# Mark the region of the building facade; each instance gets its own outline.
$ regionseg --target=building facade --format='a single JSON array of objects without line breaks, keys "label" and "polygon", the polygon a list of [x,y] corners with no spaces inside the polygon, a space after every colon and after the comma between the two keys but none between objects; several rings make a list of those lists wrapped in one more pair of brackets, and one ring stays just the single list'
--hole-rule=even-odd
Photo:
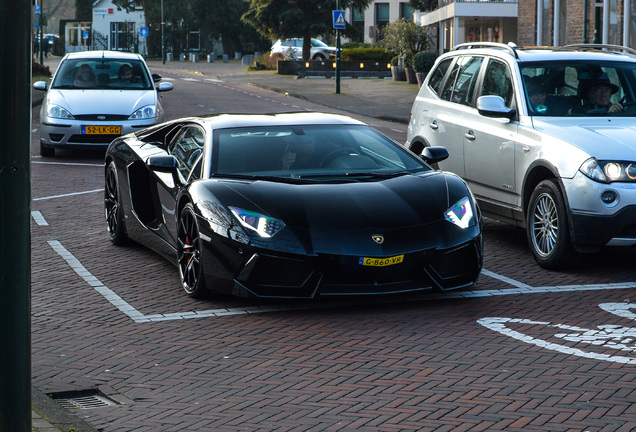
[{"label": "building facade", "polygon": [[440,0],[438,8],[430,12],[417,12],[414,17],[415,22],[430,29],[431,33],[436,36],[436,47],[440,53],[447,51],[457,44],[469,42],[517,42],[518,5],[517,0],[497,0],[491,1],[469,0]]},{"label": "building facade", "polygon": [[636,49],[636,0],[600,0],[596,2],[592,1],[570,0],[519,0],[519,21],[527,24],[518,30],[519,45],[533,45],[556,46],[586,43],[598,43],[627,46]]}]

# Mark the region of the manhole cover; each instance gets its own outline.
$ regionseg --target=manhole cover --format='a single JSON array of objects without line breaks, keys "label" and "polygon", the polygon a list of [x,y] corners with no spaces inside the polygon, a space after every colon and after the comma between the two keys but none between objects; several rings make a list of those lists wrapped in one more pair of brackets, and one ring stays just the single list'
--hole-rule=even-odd
[{"label": "manhole cover", "polygon": [[119,405],[119,404],[97,390],[80,390],[82,391],[63,392],[50,394],[50,397],[63,407],[69,409],[91,409]]}]

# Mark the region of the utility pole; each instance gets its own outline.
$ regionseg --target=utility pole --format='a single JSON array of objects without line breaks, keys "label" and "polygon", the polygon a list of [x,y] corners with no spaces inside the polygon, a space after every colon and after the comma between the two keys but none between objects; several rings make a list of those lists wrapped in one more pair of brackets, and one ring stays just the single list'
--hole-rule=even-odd
[{"label": "utility pole", "polygon": [[32,0],[0,1],[0,128],[3,132],[3,143],[0,148],[0,431],[31,432],[31,354],[30,288],[31,280],[30,210],[31,82],[32,42]]}]

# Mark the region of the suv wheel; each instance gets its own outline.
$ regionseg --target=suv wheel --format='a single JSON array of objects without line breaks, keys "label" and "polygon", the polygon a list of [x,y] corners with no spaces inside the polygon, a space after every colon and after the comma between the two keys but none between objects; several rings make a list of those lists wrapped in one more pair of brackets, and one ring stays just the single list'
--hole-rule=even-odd
[{"label": "suv wheel", "polygon": [[527,215],[527,233],[529,246],[537,263],[546,269],[554,269],[568,265],[571,261],[575,252],[572,246],[569,231],[568,217],[564,199],[555,180],[545,180],[538,185],[533,192],[529,204]]}]

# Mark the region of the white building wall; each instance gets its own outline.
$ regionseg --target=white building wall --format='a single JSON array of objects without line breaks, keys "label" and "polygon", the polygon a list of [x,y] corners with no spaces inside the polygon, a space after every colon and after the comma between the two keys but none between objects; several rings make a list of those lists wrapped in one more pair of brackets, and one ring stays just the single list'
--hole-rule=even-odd
[{"label": "white building wall", "polygon": [[146,26],[144,11],[140,9],[130,12],[123,10],[117,10],[117,6],[114,5],[111,0],[98,0],[93,3],[93,19],[92,26],[93,30],[107,37],[108,41],[108,50],[113,47],[111,31],[111,22],[131,22],[135,23],[135,36],[138,37],[140,52],[142,54],[147,54],[147,50],[143,49],[146,46],[144,37],[139,37],[139,32],[141,28]]}]

